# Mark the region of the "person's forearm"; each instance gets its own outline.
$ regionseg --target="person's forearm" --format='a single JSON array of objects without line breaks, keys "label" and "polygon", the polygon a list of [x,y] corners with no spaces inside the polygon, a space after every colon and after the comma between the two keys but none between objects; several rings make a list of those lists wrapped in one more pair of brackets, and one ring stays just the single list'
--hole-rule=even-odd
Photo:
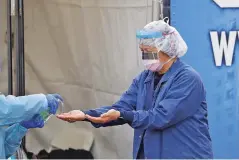
[{"label": "person's forearm", "polygon": [[120,117],[121,117],[125,120],[132,123],[134,118],[134,114],[133,111],[120,111]]},{"label": "person's forearm", "polygon": [[17,97],[13,96],[10,95],[6,97],[4,95],[0,95],[0,106],[2,106],[0,110],[0,117],[2,125],[11,125],[15,123],[18,123],[24,120],[28,120],[29,119],[36,114],[48,108],[47,101],[47,100],[44,94],[37,94],[33,95]]}]

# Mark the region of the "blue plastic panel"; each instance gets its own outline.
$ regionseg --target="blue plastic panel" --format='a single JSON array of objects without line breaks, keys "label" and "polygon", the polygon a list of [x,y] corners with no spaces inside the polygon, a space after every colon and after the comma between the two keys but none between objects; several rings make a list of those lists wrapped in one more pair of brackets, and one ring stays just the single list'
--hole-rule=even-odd
[{"label": "blue plastic panel", "polygon": [[[239,31],[239,9],[236,5],[237,1],[227,0],[226,1],[235,4],[228,4],[228,7],[235,7],[233,8],[222,8],[212,0],[171,0],[171,19],[172,25],[176,27],[187,43],[189,48],[187,54],[182,59],[195,68],[201,75],[207,91],[207,97],[209,116],[210,131],[213,143],[214,158],[239,158],[239,82],[239,37],[239,33],[230,31]],[[229,33],[236,34],[230,38],[233,43],[236,38],[235,47],[230,46],[233,52],[232,61],[230,65],[226,66],[224,56],[222,59],[222,65],[216,66],[215,62],[214,51],[212,46],[210,33],[211,31],[218,32],[219,40],[222,31],[225,31],[228,40]],[[220,55],[220,52],[215,52],[215,54]],[[219,2],[225,1],[223,0],[215,0]]]}]

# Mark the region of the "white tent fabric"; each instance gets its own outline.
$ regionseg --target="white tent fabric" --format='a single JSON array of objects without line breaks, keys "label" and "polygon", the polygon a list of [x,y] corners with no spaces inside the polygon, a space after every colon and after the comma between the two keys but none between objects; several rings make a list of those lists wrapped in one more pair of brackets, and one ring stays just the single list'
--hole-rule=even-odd
[{"label": "white tent fabric", "polygon": [[[119,97],[128,87],[133,79],[143,68],[140,63],[135,36],[136,29],[142,28],[145,24],[151,20],[151,0],[25,0],[25,43],[26,93],[60,93],[65,98],[65,111],[76,109],[84,110],[114,103]],[[31,130],[27,136],[27,149],[37,154],[42,148],[51,149],[51,142],[57,134],[64,130],[66,126],[73,126],[85,132],[93,133],[94,137],[93,154],[95,158],[132,158],[132,138],[133,134],[132,130],[128,125],[96,129],[86,122],[78,122],[73,124],[69,124],[52,117],[43,129],[39,129]],[[6,0],[0,0],[1,27],[0,30],[0,43],[2,64],[3,70],[0,75],[0,89],[5,94],[7,90],[7,45],[4,40],[6,29]],[[83,139],[87,137],[77,137]],[[79,144],[79,148],[83,145]]]}]

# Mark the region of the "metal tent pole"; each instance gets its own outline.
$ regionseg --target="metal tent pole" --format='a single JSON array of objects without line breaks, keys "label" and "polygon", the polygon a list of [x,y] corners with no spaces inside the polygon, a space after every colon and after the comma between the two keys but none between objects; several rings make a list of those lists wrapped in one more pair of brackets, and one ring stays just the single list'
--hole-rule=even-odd
[{"label": "metal tent pole", "polygon": [[20,37],[21,49],[21,53],[19,61],[20,63],[20,68],[21,72],[20,77],[21,82],[20,87],[20,92],[22,96],[25,95],[25,48],[24,44],[25,40],[24,33],[24,0],[20,0],[19,2],[19,6],[20,20]]},{"label": "metal tent pole", "polygon": [[[21,44],[21,53],[19,61],[20,65],[20,67],[19,65],[21,71],[20,78],[21,81],[20,86],[20,92],[22,96],[25,95],[25,44],[24,46],[25,39],[24,34],[25,36],[24,27],[24,0],[20,0],[19,4],[20,8],[19,7],[20,17],[20,36],[21,42],[20,40]],[[25,153],[27,152],[26,145],[26,138],[24,137],[22,141],[22,147]]]},{"label": "metal tent pole", "polygon": [[16,24],[15,32],[16,36],[15,40],[16,44],[15,47],[16,45],[16,96],[19,96],[20,94],[20,71],[19,62],[21,49],[20,44],[20,38],[19,34],[20,30],[19,31],[20,27],[19,24],[20,19],[19,16],[20,18],[19,11],[19,0],[15,0],[15,11],[16,9],[15,18],[15,26]]},{"label": "metal tent pole", "polygon": [[163,19],[163,0],[152,0],[152,21],[156,21],[162,19]]},{"label": "metal tent pole", "polygon": [[16,10],[16,80],[17,78],[16,85],[16,94],[17,96],[21,96],[25,95],[25,76],[24,51],[24,1],[22,0],[16,0],[15,6]]},{"label": "metal tent pole", "polygon": [[[24,45],[24,0],[15,0],[16,19],[16,59],[16,96],[24,96],[25,94],[25,62],[24,58],[25,58],[24,54],[25,50]],[[24,136],[21,147],[25,152],[27,151],[25,145],[25,138]]]},{"label": "metal tent pole", "polygon": [[12,19],[11,15],[12,9],[12,5],[11,0],[7,0],[7,37],[8,53],[8,95],[12,95],[13,93],[13,84],[12,67],[12,44],[13,46],[12,41]]}]

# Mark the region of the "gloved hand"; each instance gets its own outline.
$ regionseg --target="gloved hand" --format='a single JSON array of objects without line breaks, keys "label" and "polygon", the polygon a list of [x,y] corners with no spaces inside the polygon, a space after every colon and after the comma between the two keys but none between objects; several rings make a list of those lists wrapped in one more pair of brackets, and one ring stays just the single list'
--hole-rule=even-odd
[{"label": "gloved hand", "polygon": [[58,108],[60,102],[59,101],[59,100],[63,102],[63,98],[58,94],[50,94],[46,95],[46,97],[48,102],[49,112],[52,114],[56,114],[56,112]]},{"label": "gloved hand", "polygon": [[33,116],[33,118],[27,121],[24,121],[20,123],[20,125],[28,129],[33,128],[42,128],[44,125],[44,121],[42,117],[41,118],[40,114],[35,114],[37,115]]}]

